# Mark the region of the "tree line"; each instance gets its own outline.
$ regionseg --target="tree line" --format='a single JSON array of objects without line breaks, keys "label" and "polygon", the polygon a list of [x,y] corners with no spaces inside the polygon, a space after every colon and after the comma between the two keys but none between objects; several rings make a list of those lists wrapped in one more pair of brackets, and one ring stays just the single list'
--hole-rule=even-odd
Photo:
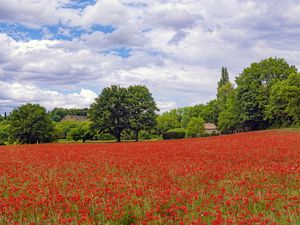
[{"label": "tree line", "polygon": [[[12,111],[9,115],[0,116],[0,144],[7,143],[26,143],[49,142],[59,139],[80,140],[94,139],[109,140],[116,138],[118,142],[122,139],[145,139],[158,138],[167,133],[180,137],[194,137],[205,136],[203,123],[208,122],[216,124],[222,133],[231,133],[235,132],[280,127],[284,127],[300,125],[300,76],[295,66],[291,66],[283,58],[269,58],[258,62],[253,63],[242,71],[235,79],[236,86],[230,82],[228,71],[226,67],[222,67],[220,80],[218,84],[216,98],[205,104],[199,104],[194,106],[175,109],[158,115],[158,109],[152,95],[146,86],[136,85],[126,88],[115,85],[105,88],[89,108],[81,109],[70,109],[56,108],[49,112],[42,106],[35,104],[25,104]],[[65,115],[75,115],[88,116],[89,120],[81,122],[71,121],[61,121]]]},{"label": "tree line", "polygon": [[[68,109],[56,108],[49,112],[43,107],[37,104],[26,104],[14,109],[6,119],[1,117],[3,125],[3,132],[0,128],[0,136],[3,145],[4,141],[12,143],[43,143],[55,141],[59,138],[76,140],[85,140],[94,138],[105,139],[112,139],[114,136],[120,143],[122,135],[125,131],[130,134],[133,133],[135,141],[138,141],[140,132],[149,130],[156,126],[156,119],[158,109],[152,95],[146,86],[140,85],[129,86],[128,88],[113,85],[113,86],[105,88],[90,107],[89,109]],[[73,115],[88,116],[89,120],[81,122],[75,121],[62,121],[63,117],[67,115]]]},{"label": "tree line", "polygon": [[223,67],[221,73],[221,78],[218,83],[217,94],[216,98],[210,101],[206,104],[200,104],[190,107],[174,109],[161,115],[158,119],[158,127],[161,132],[171,129],[186,128],[189,121],[193,118],[202,118],[207,122],[215,123],[222,133],[230,133],[244,131],[250,131],[273,128],[296,126],[300,126],[300,75],[297,71],[297,67],[289,65],[283,58],[269,58],[252,64],[246,68],[235,79],[236,87],[230,82],[227,68]]}]

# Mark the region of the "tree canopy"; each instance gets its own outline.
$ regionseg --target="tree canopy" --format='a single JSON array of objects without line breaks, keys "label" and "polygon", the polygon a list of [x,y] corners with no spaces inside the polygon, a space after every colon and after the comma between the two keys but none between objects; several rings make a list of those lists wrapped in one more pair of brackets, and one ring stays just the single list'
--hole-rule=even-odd
[{"label": "tree canopy", "polygon": [[229,81],[229,75],[226,67],[222,67],[221,74],[221,78],[219,82],[218,83],[218,88],[219,88],[228,83]]},{"label": "tree canopy", "polygon": [[64,117],[64,116],[69,115],[74,115],[87,116],[88,110],[88,108],[81,108],[83,109],[77,108],[72,108],[70,109],[60,108],[57,107],[55,108],[49,112],[52,120],[56,122],[60,122]]},{"label": "tree canopy", "polygon": [[267,106],[266,107],[266,113],[265,117],[271,121],[275,126],[287,126],[300,123],[300,73],[293,73],[287,78],[289,79],[283,80],[278,82],[273,85],[270,91],[270,98]]},{"label": "tree canopy", "polygon": [[43,143],[52,141],[54,128],[50,117],[47,113],[45,108],[37,104],[32,104],[28,103],[28,104],[23,105],[12,111],[10,115],[10,126],[9,133],[11,138],[16,141],[20,143],[25,143],[30,144],[39,142]]},{"label": "tree canopy", "polygon": [[240,76],[236,78],[237,88],[237,97],[240,110],[240,115],[242,126],[252,128],[250,129],[254,130],[265,128],[270,125],[268,120],[266,120],[264,115],[269,98],[271,88],[276,82],[287,79],[289,75],[297,72],[296,66],[290,66],[284,59],[278,58],[269,58],[262,61],[258,63],[252,63],[249,67],[244,69],[244,70]]},{"label": "tree canopy", "polygon": [[133,86],[129,86],[127,90],[128,92],[129,119],[129,126],[131,130],[135,133],[135,140],[138,141],[139,137],[139,132],[142,130],[147,130],[151,129],[156,126],[156,113],[158,109],[152,95],[146,86],[140,85],[135,85]]},{"label": "tree canopy", "polygon": [[188,137],[192,137],[192,138],[196,137],[200,137],[204,132],[204,120],[201,118],[197,118],[193,117],[189,122],[186,129],[186,136]]},{"label": "tree canopy", "polygon": [[[15,142],[25,143],[48,142],[54,137],[58,138],[77,140],[81,139],[84,141],[88,138],[99,139],[103,138],[110,139],[114,136],[119,142],[122,138],[130,140],[134,139],[156,137],[169,131],[175,133],[185,133],[191,137],[198,136],[202,131],[198,132],[199,124],[206,123],[215,123],[220,131],[227,133],[237,132],[241,130],[254,130],[272,127],[300,125],[300,76],[295,66],[289,65],[283,58],[269,58],[261,61],[252,63],[249,67],[245,68],[235,80],[235,84],[230,82],[227,68],[222,66],[220,79],[217,86],[216,98],[211,100],[204,104],[174,109],[157,116],[158,109],[152,95],[146,86],[140,85],[134,85],[127,88],[113,85],[104,89],[89,109],[73,109],[55,108],[47,114],[45,108],[32,104],[27,104],[15,109],[8,117],[0,115],[0,143],[8,143],[8,137]],[[89,116],[89,121],[83,123],[76,121],[60,122],[65,115],[80,115]],[[50,117],[55,123],[54,132]]]},{"label": "tree canopy", "polygon": [[121,134],[125,129],[129,129],[135,132],[136,136],[136,140],[138,140],[138,135],[139,131],[153,128],[155,125],[156,111],[158,110],[150,92],[146,87],[137,85],[126,88],[114,85],[113,86],[105,88],[92,105],[91,105],[89,113],[90,118],[93,123],[92,127],[100,132],[107,131],[111,134],[116,137],[118,142],[121,141]]}]

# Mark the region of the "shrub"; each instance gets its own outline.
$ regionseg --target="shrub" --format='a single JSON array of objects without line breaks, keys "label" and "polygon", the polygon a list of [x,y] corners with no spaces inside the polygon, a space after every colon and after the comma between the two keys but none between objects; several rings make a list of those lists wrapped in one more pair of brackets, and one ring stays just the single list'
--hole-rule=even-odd
[{"label": "shrub", "polygon": [[99,133],[101,134],[97,134],[94,136],[94,140],[108,141],[113,140],[116,138],[112,135],[108,133]]},{"label": "shrub", "polygon": [[183,139],[185,136],[185,129],[181,128],[177,128],[173,129],[163,133],[162,135],[164,140],[177,139]]}]

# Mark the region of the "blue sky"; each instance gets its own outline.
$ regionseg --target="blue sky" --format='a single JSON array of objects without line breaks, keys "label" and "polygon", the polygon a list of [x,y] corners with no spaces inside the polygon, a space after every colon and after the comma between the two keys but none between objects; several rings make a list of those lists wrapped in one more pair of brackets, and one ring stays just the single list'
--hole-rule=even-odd
[{"label": "blue sky", "polygon": [[216,88],[222,66],[227,66],[232,81],[246,67],[251,63],[269,57],[283,57],[291,64],[300,68],[300,2],[296,0],[268,0],[264,1],[254,0],[223,0],[213,1],[191,0],[79,0],[0,0],[0,113],[8,112],[21,104],[28,102],[38,103],[50,110],[54,107],[88,107],[104,87],[114,84],[125,86],[136,84],[144,84],[148,86],[162,111],[177,107],[187,106],[199,103],[205,103],[214,98],[216,94]]}]

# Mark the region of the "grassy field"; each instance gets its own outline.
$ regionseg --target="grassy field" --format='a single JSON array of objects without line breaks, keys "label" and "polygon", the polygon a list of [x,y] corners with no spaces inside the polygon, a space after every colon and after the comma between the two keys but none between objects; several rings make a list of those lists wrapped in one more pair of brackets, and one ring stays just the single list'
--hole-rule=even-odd
[{"label": "grassy field", "polygon": [[206,138],[151,142],[96,144],[61,144],[8,146],[0,147],[0,224],[105,224],[109,225],[120,224],[229,224],[299,224],[300,218],[300,133],[288,130],[273,130]]}]

